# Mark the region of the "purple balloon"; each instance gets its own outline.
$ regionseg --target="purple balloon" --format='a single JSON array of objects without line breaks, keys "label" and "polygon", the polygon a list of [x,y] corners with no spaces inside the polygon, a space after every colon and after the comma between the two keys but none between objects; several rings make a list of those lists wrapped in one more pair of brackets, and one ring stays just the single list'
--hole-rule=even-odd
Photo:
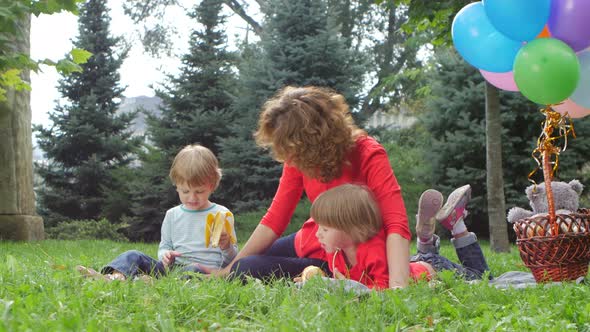
[{"label": "purple balloon", "polygon": [[581,51],[590,45],[590,0],[552,0],[550,14],[548,22],[548,27],[552,37],[559,39],[566,43],[575,51]]}]

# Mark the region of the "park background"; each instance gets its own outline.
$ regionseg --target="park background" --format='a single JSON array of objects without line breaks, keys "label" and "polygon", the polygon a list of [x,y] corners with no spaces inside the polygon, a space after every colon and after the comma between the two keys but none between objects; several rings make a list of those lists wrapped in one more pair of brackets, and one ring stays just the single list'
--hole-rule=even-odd
[{"label": "park background", "polygon": [[[34,164],[37,213],[43,217],[46,241],[33,242],[0,241],[0,331],[41,330],[125,331],[130,330],[338,330],[454,330],[532,330],[571,331],[590,330],[589,287],[572,283],[500,291],[484,282],[472,286],[444,272],[436,283],[420,283],[402,290],[358,294],[328,287],[317,279],[301,289],[284,280],[268,284],[210,279],[185,281],[175,275],[145,284],[141,282],[109,283],[80,278],[74,267],[79,264],[98,268],[126,249],[138,249],[155,256],[164,211],[179,203],[167,176],[172,156],[184,145],[199,142],[217,152],[225,177],[212,200],[234,210],[239,241],[243,244],[272,199],[282,167],[254,145],[252,136],[261,104],[283,85],[326,85],[346,95],[357,123],[384,144],[403,193],[412,230],[419,194],[431,186],[448,195],[452,189],[469,182],[473,189],[468,226],[480,236],[493,275],[513,270],[526,271],[512,242],[515,236],[504,218],[510,206],[528,207],[524,192],[529,174],[537,165],[531,156],[544,119],[539,107],[516,92],[502,92],[485,82],[478,70],[463,61],[450,44],[451,19],[469,1],[288,0],[224,1],[212,0],[178,2],[165,0],[83,1],[74,46],[94,53],[78,72],[59,76],[57,101],[36,104],[34,80],[32,107],[45,106],[46,120],[34,122],[35,145],[40,156]],[[561,154],[558,179],[588,181],[588,119],[573,120],[579,138],[569,140],[567,150]],[[125,91],[129,77],[121,72],[126,56],[130,58],[143,46],[154,65],[130,80],[143,80],[157,69],[164,76],[153,83],[155,105],[134,109],[144,98]],[[110,21],[110,10],[125,12],[134,25],[120,39]],[[49,14],[77,4],[73,0],[31,1]],[[310,203],[303,199],[287,232],[295,231],[307,217]],[[188,33],[185,47],[173,46],[179,23]],[[2,8],[19,9],[19,2],[1,0]],[[452,247],[445,241],[442,254],[455,259]],[[588,207],[588,196],[584,193],[580,205]]]},{"label": "park background", "polygon": [[[33,120],[36,139],[35,186],[38,213],[43,217],[47,238],[71,239],[85,237],[128,239],[132,241],[157,241],[164,212],[179,202],[167,175],[172,158],[183,145],[199,142],[218,154],[225,177],[211,199],[237,213],[236,228],[242,231],[241,242],[255,226],[255,218],[239,218],[244,214],[262,215],[274,194],[282,168],[252,141],[257,115],[263,102],[284,85],[319,85],[333,88],[346,96],[358,124],[381,141],[389,153],[391,164],[402,188],[410,223],[414,222],[418,196],[426,188],[435,188],[446,194],[467,182],[473,189],[468,224],[481,238],[491,237],[494,250],[508,251],[508,240],[515,240],[504,214],[511,206],[529,207],[523,190],[530,184],[526,176],[537,166],[532,156],[543,118],[538,106],[516,92],[499,91],[484,80],[478,70],[461,60],[450,43],[450,20],[466,2],[444,1],[430,7],[419,2],[357,1],[307,1],[292,3],[281,1],[224,1],[182,2],[176,6],[165,1],[131,2],[91,1],[79,19],[79,30],[72,43],[95,54],[80,72],[61,77],[58,84],[59,98],[41,108],[33,103],[35,115],[46,111],[49,120]],[[588,176],[588,119],[574,120],[579,138],[570,141],[560,160],[558,178],[567,181],[577,177],[583,184]],[[133,63],[138,53],[150,62],[143,62],[147,80],[152,77],[153,98],[127,95],[119,73],[128,55]],[[112,34],[109,6],[128,15],[124,36]],[[125,69],[125,77],[134,87],[147,85],[141,71]],[[294,231],[306,217],[309,203],[304,200],[289,229]]]}]

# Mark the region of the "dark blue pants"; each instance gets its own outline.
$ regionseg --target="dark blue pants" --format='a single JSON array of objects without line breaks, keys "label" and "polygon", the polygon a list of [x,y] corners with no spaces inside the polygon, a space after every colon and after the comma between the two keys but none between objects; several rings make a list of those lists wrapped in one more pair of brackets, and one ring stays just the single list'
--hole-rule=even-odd
[{"label": "dark blue pants", "polygon": [[[458,257],[461,264],[455,263],[444,257],[439,254],[440,240],[435,234],[435,242],[431,245],[422,246],[418,245],[418,253],[411,257],[410,261],[413,262],[423,261],[431,264],[435,271],[439,272],[445,270],[451,270],[458,276],[467,280],[478,280],[482,279],[484,273],[490,270],[474,233],[470,233],[466,237],[452,240]],[[490,279],[493,277],[490,275]]]},{"label": "dark blue pants", "polygon": [[[123,253],[101,269],[101,274],[106,274],[111,273],[115,270],[124,274],[128,279],[138,275],[143,274],[152,275],[150,276],[158,277],[166,275],[167,271],[163,263],[137,250],[130,250]],[[200,269],[195,265],[182,266],[182,271],[189,272],[201,273]],[[172,268],[178,268],[179,266],[173,264]]]},{"label": "dark blue pants", "polygon": [[295,233],[290,235],[277,239],[269,249],[263,255],[254,255],[245,257],[237,261],[231,268],[232,276],[244,280],[248,276],[267,281],[282,278],[292,278],[298,276],[308,265],[314,265],[323,269],[327,275],[331,275],[327,264],[324,260],[309,258],[301,258],[297,256],[295,249]]}]

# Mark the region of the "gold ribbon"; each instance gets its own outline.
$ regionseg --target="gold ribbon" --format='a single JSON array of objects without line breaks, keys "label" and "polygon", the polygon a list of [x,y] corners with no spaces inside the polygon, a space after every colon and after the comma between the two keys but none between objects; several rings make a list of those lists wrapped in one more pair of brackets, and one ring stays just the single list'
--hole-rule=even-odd
[{"label": "gold ribbon", "polygon": [[[551,163],[553,165],[550,176],[553,177],[559,166],[559,154],[566,150],[568,135],[572,134],[572,138],[576,138],[576,135],[571,117],[567,113],[562,116],[559,112],[555,111],[551,108],[552,104],[539,111],[545,115],[545,119],[542,123],[543,130],[537,141],[537,147],[533,150],[532,155],[533,158],[537,164],[537,167],[529,173],[528,177],[529,181],[536,185],[536,183],[532,178],[538,170],[542,168],[542,164],[541,159],[545,151],[550,155],[552,160]],[[560,139],[563,139],[563,147],[558,146]]]}]

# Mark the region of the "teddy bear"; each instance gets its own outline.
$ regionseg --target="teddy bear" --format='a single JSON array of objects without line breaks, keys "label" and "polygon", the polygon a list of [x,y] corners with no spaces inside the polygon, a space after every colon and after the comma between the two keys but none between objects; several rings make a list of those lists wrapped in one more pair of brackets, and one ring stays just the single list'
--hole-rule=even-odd
[{"label": "teddy bear", "polygon": [[[559,181],[552,181],[551,184],[554,199],[556,214],[569,214],[578,210],[579,200],[579,196],[583,190],[583,186],[579,181],[574,179],[568,183]],[[508,222],[513,223],[518,220],[548,213],[548,205],[544,183],[537,185],[528,186],[525,191],[529,201],[532,211],[518,207],[514,207],[509,210],[507,216]]]}]

